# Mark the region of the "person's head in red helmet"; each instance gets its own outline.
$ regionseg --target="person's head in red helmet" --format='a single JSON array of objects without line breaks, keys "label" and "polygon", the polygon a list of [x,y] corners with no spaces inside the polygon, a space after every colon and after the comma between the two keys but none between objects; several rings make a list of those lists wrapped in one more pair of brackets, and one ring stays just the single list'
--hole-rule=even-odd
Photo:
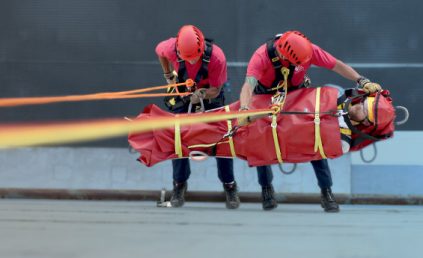
[{"label": "person's head in red helmet", "polygon": [[192,64],[197,62],[203,54],[205,46],[205,42],[203,34],[198,28],[192,25],[184,25],[179,31],[176,38],[176,49],[178,54],[180,58]]},{"label": "person's head in red helmet", "polygon": [[310,61],[312,57],[313,50],[312,45],[308,38],[304,36],[301,32],[297,31],[287,31],[280,37],[276,43],[276,48],[279,55],[287,60],[294,65],[301,65],[306,63]]},{"label": "person's head in red helmet", "polygon": [[376,97],[376,96],[367,97],[364,101],[350,106],[349,111],[349,118],[353,121],[355,125],[360,124],[367,126],[376,125],[380,128],[384,128],[388,126],[394,122],[395,116],[395,111],[393,106],[391,102],[383,96],[379,95],[381,96]]},{"label": "person's head in red helmet", "polygon": [[374,97],[367,97],[365,104],[367,106],[369,121],[375,124],[380,128],[384,128],[389,126],[389,125],[394,123],[395,117],[395,109],[392,104],[391,100],[388,99],[382,95],[378,94]]},{"label": "person's head in red helmet", "polygon": [[374,98],[370,99],[369,101],[370,96],[363,101],[351,104],[348,109],[348,113],[350,120],[351,120],[353,125],[357,125],[361,124],[365,126],[369,126],[373,124],[374,123],[373,112],[373,111],[369,112],[369,103],[373,103]]}]

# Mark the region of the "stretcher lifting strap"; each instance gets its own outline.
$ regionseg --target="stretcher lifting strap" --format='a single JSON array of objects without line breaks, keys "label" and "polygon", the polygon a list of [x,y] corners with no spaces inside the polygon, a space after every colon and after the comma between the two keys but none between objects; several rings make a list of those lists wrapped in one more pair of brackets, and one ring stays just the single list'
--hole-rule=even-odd
[{"label": "stretcher lifting strap", "polygon": [[271,125],[272,129],[272,133],[274,142],[275,150],[279,163],[283,163],[282,156],[279,143],[277,129],[277,116],[278,115],[274,114],[272,116],[272,123]]},{"label": "stretcher lifting strap", "polygon": [[228,143],[230,142],[228,141],[224,141],[220,142],[207,144],[203,144],[189,145],[188,147],[189,149],[196,148],[208,148],[213,147],[219,144]]},{"label": "stretcher lifting strap", "polygon": [[325,159],[327,158],[324,152],[321,136],[320,131],[320,92],[321,88],[317,88],[316,91],[316,97],[315,116],[314,120],[315,128],[315,141],[314,150],[315,152],[319,151],[321,156]]},{"label": "stretcher lifting strap", "polygon": [[[226,141],[222,141],[223,139],[215,143],[205,144],[200,144],[192,145],[188,146],[189,149],[196,148],[207,148],[214,147],[217,145],[227,143],[229,144],[230,149],[232,157],[236,157],[236,154],[234,146],[233,137],[230,135],[226,137],[229,139]],[[232,131],[232,121],[230,120],[225,120],[227,121],[228,133]],[[225,111],[230,113],[230,109],[228,105],[225,106]]]},{"label": "stretcher lifting strap", "polygon": [[[175,134],[174,138],[175,148],[175,154],[179,155],[178,156],[178,158],[182,158],[183,157],[181,144],[181,140],[180,123],[178,119],[176,122],[175,120]],[[178,116],[177,114],[176,117]]]},{"label": "stretcher lifting strap", "polygon": [[[228,137],[229,141],[229,145],[232,157],[236,157],[236,154],[234,146],[233,137],[231,136]],[[232,122],[231,120],[227,120],[228,132],[231,132],[232,128]],[[230,112],[230,109],[228,105],[225,106],[225,111],[228,112]]]},{"label": "stretcher lifting strap", "polygon": [[283,75],[284,79],[283,83],[272,89],[277,91],[274,96],[274,97],[279,94],[280,94],[279,89],[279,88],[283,88],[285,96],[283,98],[281,103],[272,103],[275,105],[271,108],[273,109],[272,122],[271,126],[276,155],[279,163],[283,163],[282,156],[279,143],[277,128],[277,116],[283,109],[287,95],[288,81],[288,77],[290,73],[289,69],[285,67],[281,67],[281,74]]}]

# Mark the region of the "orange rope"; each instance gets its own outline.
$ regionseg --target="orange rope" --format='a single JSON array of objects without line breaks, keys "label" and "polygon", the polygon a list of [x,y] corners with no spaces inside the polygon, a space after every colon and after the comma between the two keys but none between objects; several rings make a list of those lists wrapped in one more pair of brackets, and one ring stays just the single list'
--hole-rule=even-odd
[{"label": "orange rope", "polygon": [[116,92],[107,92],[91,94],[79,95],[58,96],[44,97],[34,97],[12,98],[0,98],[0,107],[8,107],[30,105],[36,105],[53,103],[64,102],[71,102],[92,100],[115,99],[127,99],[138,98],[153,97],[176,96],[186,96],[190,94],[189,92],[181,93],[172,93],[138,94],[133,93],[139,93],[152,91],[161,89],[165,89],[169,87],[177,88],[177,86],[190,85],[192,82],[188,80],[183,83],[172,84],[160,86],[156,86],[147,88],[132,90]]}]

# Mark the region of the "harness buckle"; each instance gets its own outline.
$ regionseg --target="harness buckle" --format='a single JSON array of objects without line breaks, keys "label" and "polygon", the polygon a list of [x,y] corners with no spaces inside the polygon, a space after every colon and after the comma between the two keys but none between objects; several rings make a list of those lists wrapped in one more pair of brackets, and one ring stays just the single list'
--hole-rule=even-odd
[{"label": "harness buckle", "polygon": [[226,138],[231,137],[235,134],[239,127],[237,126],[234,127],[229,131],[225,134],[224,133],[223,138]]},{"label": "harness buckle", "polygon": [[315,117],[314,122],[316,125],[319,125],[321,121],[319,117]]},{"label": "harness buckle", "polygon": [[273,122],[272,120],[271,126],[272,128],[276,128],[277,127],[277,123],[275,118]]}]

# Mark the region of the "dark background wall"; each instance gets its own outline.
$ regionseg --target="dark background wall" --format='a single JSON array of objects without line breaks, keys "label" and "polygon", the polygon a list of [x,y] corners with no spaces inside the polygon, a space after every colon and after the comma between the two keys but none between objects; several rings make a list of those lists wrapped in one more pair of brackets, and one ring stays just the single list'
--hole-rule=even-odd
[{"label": "dark background wall", "polygon": [[[423,1],[357,0],[353,1],[335,0],[309,1],[302,0],[292,1],[264,0],[202,1],[196,0],[178,1],[68,0],[1,0],[0,5],[0,97],[14,97],[82,94],[98,92],[126,90],[165,84],[154,51],[157,43],[176,34],[180,26],[187,24],[195,24],[224,50],[229,64],[230,87],[226,89],[230,101],[237,100],[246,69],[245,65],[256,48],[272,35],[291,29],[301,30],[314,42],[338,58],[352,65],[361,73],[391,90],[396,104],[407,106],[411,113],[410,121],[398,130],[423,130],[423,122],[419,119],[420,101],[423,97],[423,89],[420,82],[423,69],[423,54],[421,48],[423,41],[422,19]],[[135,100],[102,101],[54,104],[49,105],[0,109],[0,122],[89,119],[111,117],[135,116],[147,103],[161,103],[161,99],[139,99]],[[355,85],[332,72],[313,67],[310,72],[314,84],[334,83],[347,88]],[[91,145],[126,146],[125,137],[113,140],[86,144]]]}]

